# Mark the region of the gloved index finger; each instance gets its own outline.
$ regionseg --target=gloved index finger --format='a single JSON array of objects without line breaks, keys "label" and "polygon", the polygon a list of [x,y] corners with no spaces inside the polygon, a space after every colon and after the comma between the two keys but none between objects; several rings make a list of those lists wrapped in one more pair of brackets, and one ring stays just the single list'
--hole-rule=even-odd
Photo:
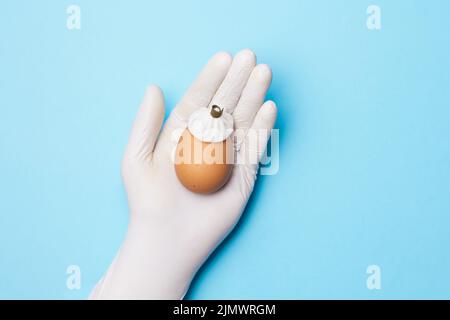
[{"label": "gloved index finger", "polygon": [[231,64],[232,58],[230,54],[225,52],[218,52],[208,62],[176,107],[173,112],[182,120],[187,121],[191,113],[197,109],[203,107],[207,107],[227,74]]}]

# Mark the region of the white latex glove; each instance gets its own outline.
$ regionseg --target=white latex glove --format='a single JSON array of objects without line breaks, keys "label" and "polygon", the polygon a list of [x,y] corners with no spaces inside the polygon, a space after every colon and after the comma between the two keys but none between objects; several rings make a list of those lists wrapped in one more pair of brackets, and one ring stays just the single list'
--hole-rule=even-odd
[{"label": "white latex glove", "polygon": [[252,147],[241,134],[236,147],[239,153],[256,148],[260,156],[264,151],[278,111],[272,101],[263,102],[271,81],[271,71],[267,65],[256,65],[256,56],[249,50],[243,50],[233,58],[227,53],[218,53],[212,57],[196,80],[176,107],[160,132],[164,116],[164,104],[162,92],[155,85],[148,88],[133,127],[122,165],[122,172],[130,209],[130,220],[126,238],[111,266],[90,295],[94,299],[178,299],[183,298],[196,272],[211,253],[233,228],[242,214],[254,186],[258,167],[254,164],[235,165],[230,179],[226,185],[216,193],[205,195],[196,194],[185,189],[176,176],[172,159],[172,154],[177,142],[172,137],[173,132],[185,128],[188,117],[195,109],[216,104],[233,114],[236,129],[265,129],[266,134]]}]

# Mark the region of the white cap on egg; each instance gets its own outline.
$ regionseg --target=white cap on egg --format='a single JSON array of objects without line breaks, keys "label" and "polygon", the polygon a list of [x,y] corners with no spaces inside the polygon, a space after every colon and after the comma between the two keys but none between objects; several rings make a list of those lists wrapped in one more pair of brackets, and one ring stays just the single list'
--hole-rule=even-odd
[{"label": "white cap on egg", "polygon": [[191,134],[196,138],[204,142],[210,142],[215,143],[224,141],[232,134],[234,123],[232,115],[231,115],[219,107],[215,105],[210,108],[201,108],[190,115],[188,123],[188,128]]}]

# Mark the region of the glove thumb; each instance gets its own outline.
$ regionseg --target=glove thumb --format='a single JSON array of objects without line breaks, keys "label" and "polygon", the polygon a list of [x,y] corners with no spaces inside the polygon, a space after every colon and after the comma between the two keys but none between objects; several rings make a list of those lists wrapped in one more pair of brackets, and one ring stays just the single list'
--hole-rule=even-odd
[{"label": "glove thumb", "polygon": [[125,159],[149,160],[150,159],[163,122],[165,110],[164,109],[164,97],[160,88],[154,85],[150,85],[147,89],[135,120],[132,129],[128,144],[125,153]]}]

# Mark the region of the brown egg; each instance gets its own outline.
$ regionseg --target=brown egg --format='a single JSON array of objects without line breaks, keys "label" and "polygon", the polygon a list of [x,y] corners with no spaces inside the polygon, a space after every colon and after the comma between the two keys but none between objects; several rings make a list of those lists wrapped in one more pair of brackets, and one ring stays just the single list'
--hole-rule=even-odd
[{"label": "brown egg", "polygon": [[233,166],[232,164],[234,153],[230,139],[219,143],[213,143],[203,142],[197,139],[186,129],[180,139],[176,149],[175,160],[175,168],[176,174],[181,183],[189,190],[196,193],[207,194],[215,192],[225,185],[230,177]]}]

